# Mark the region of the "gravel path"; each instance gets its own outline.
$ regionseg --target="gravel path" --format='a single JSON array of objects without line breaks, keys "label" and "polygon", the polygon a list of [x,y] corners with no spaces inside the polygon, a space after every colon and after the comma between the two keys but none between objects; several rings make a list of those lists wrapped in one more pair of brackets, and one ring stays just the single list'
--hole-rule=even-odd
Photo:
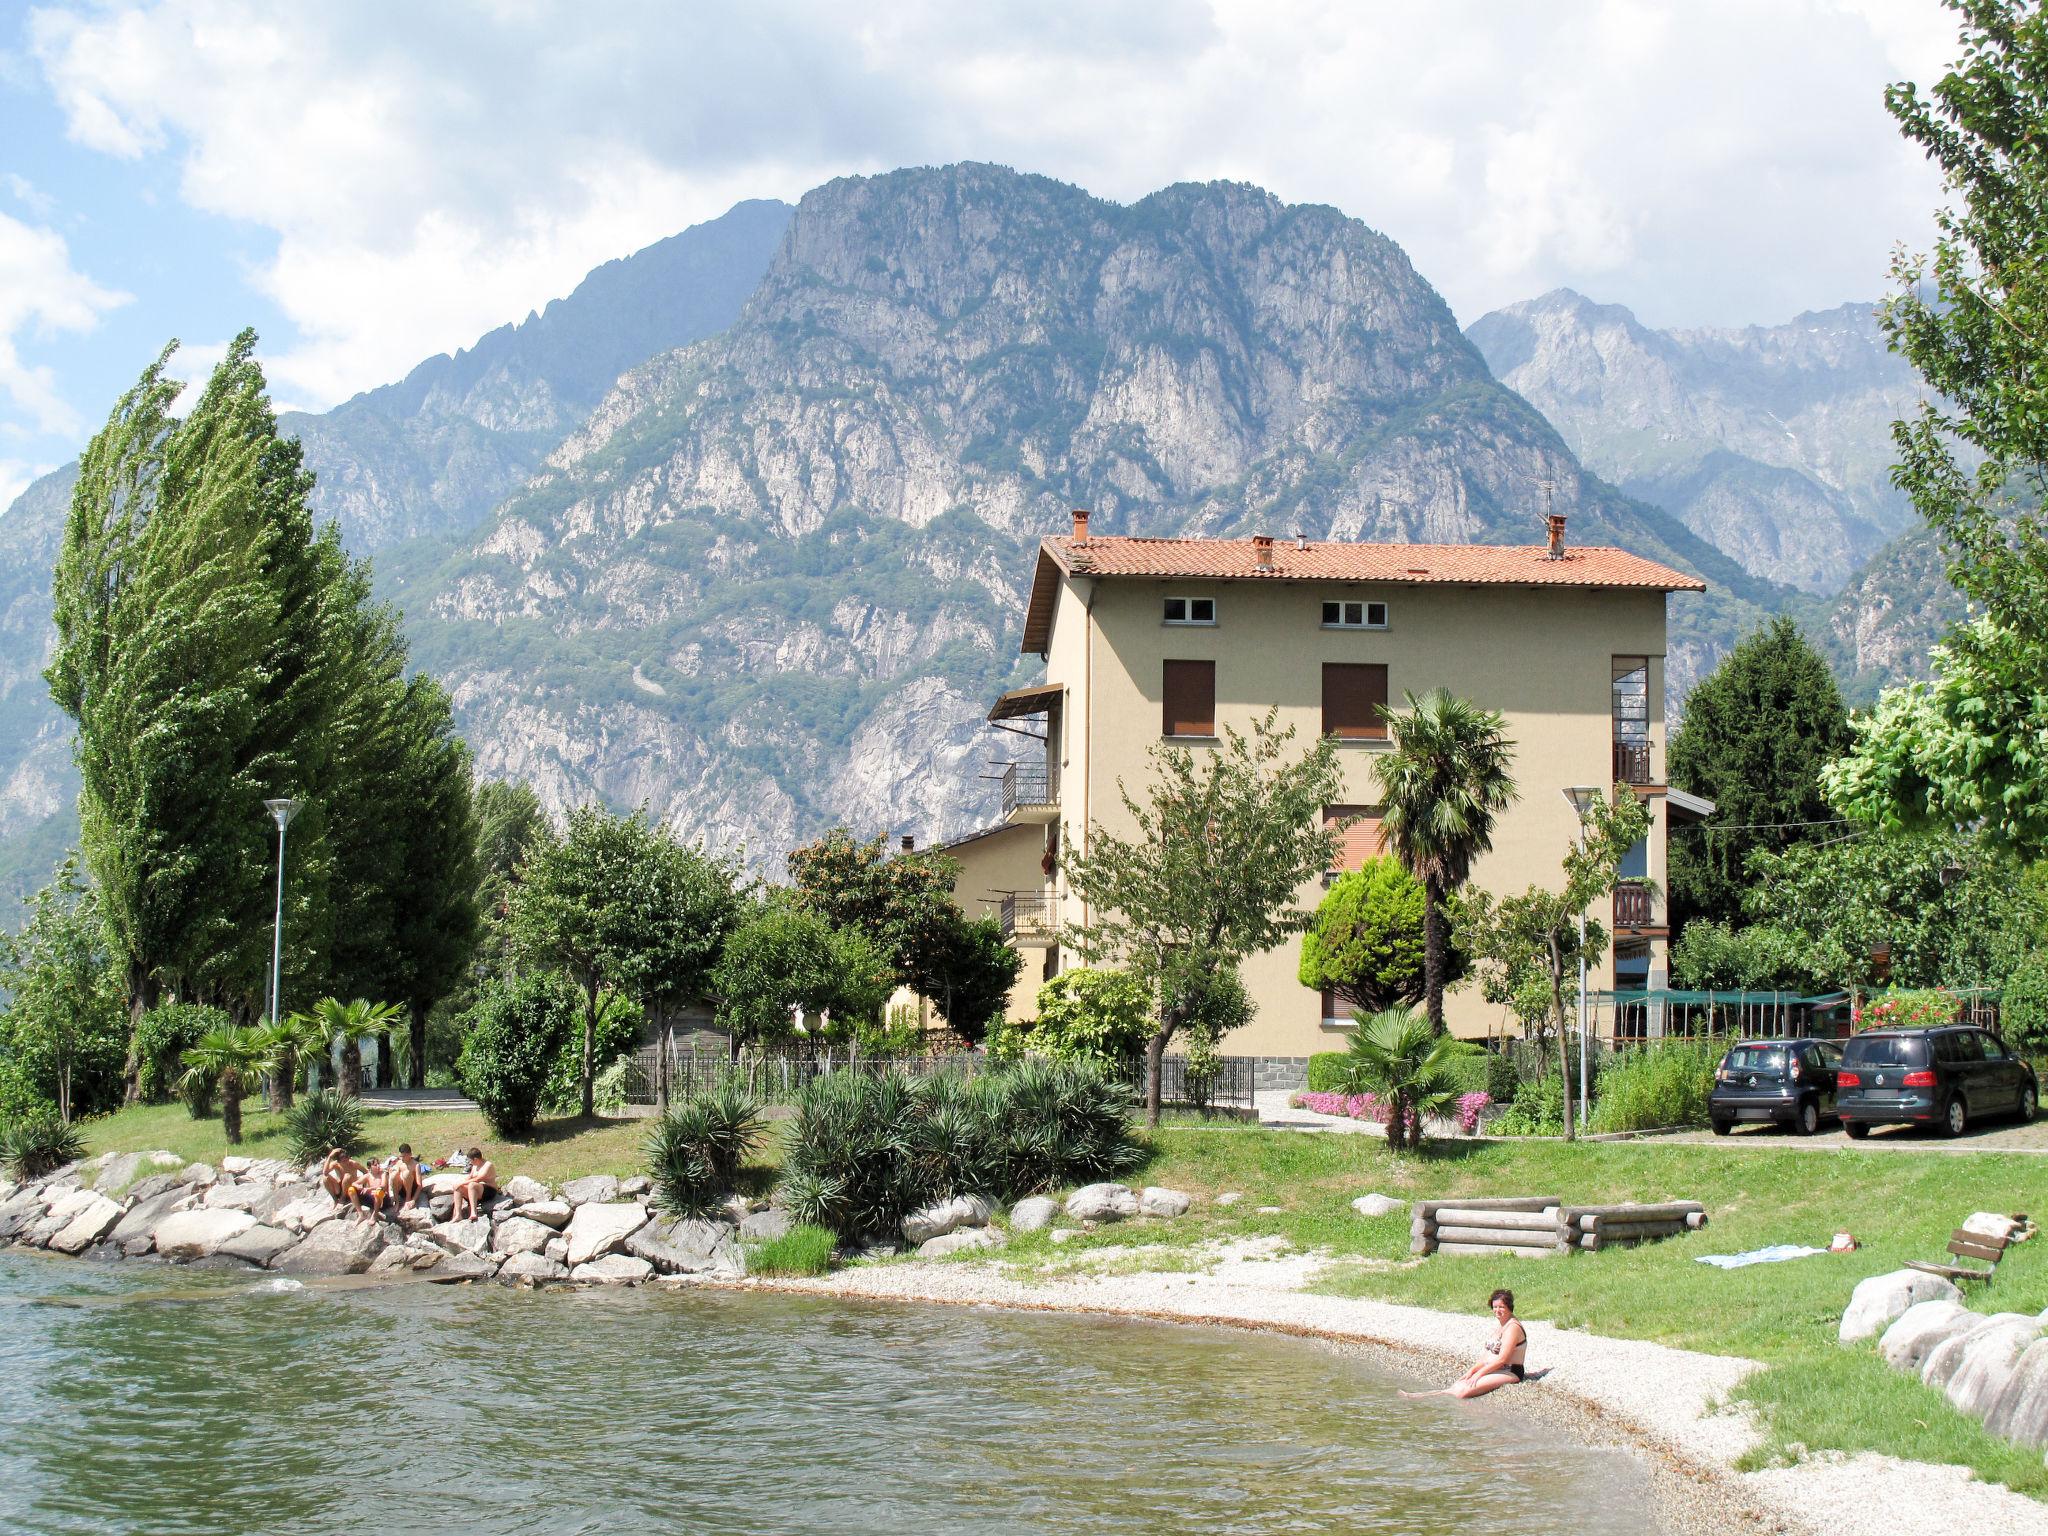
[{"label": "gravel path", "polygon": [[[1599,1336],[1528,1319],[1530,1366],[1550,1371],[1534,1390],[1509,1389],[1470,1404],[1471,1412],[1522,1412],[1635,1449],[1650,1458],[1659,1523],[1672,1533],[1759,1532],[1876,1536],[1973,1530],[2048,1534],[2048,1507],[2002,1487],[1978,1482],[1968,1471],[1873,1456],[1812,1458],[1795,1466],[1745,1475],[1732,1464],[1759,1439],[1746,1413],[1714,1407],[1758,1363]],[[1268,1240],[1221,1246],[1208,1273],[1072,1274],[1025,1278],[988,1261],[857,1266],[815,1281],[751,1282],[778,1288],[880,1300],[1100,1313],[1287,1332],[1373,1356],[1436,1386],[1462,1370],[1488,1341],[1491,1319],[1305,1292],[1321,1261],[1273,1251]]]}]

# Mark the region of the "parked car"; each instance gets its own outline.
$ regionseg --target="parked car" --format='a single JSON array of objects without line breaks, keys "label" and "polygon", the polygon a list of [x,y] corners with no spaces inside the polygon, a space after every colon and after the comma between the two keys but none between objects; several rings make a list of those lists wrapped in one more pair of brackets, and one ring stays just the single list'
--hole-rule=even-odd
[{"label": "parked car", "polygon": [[1767,1121],[1789,1126],[1802,1135],[1815,1134],[1823,1120],[1836,1114],[1837,1071],[1842,1051],[1836,1042],[1802,1037],[1793,1039],[1743,1041],[1730,1048],[1719,1065],[1709,1100],[1710,1126],[1716,1135],[1727,1135],[1737,1122]]},{"label": "parked car", "polygon": [[1867,1135],[1871,1124],[1915,1123],[1936,1126],[1949,1136],[1960,1136],[1975,1118],[2008,1112],[2029,1123],[2038,1111],[2039,1084],[2033,1069],[1990,1031],[1970,1025],[1920,1029],[1874,1030],[1852,1037],[1846,1044],[1838,1080],[1837,1108],[1846,1133],[1855,1139]]}]

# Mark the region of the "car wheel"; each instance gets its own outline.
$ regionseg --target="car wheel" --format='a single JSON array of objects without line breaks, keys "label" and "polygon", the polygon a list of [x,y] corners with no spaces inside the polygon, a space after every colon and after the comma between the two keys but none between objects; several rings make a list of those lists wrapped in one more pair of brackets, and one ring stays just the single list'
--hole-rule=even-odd
[{"label": "car wheel", "polygon": [[1717,1118],[1710,1121],[1712,1133],[1717,1136],[1728,1136],[1732,1129],[1732,1121]]},{"label": "car wheel", "polygon": [[1795,1123],[1795,1131],[1802,1136],[1811,1136],[1817,1133],[1820,1123],[1820,1115],[1817,1101],[1810,1099],[1801,1102],[1798,1108]]},{"label": "car wheel", "polygon": [[1848,1137],[1855,1140],[1862,1140],[1868,1136],[1870,1128],[1867,1124],[1850,1120],[1843,1120],[1842,1128]]},{"label": "car wheel", "polygon": [[1942,1128],[1948,1137],[1955,1138],[1962,1136],[1967,1128],[1968,1122],[1968,1109],[1962,1097],[1959,1093],[1950,1099],[1944,1112]]},{"label": "car wheel", "polygon": [[2032,1085],[2022,1087],[2019,1103],[2017,1117],[2021,1123],[2031,1123],[2035,1118],[2037,1110],[2037,1091]]}]

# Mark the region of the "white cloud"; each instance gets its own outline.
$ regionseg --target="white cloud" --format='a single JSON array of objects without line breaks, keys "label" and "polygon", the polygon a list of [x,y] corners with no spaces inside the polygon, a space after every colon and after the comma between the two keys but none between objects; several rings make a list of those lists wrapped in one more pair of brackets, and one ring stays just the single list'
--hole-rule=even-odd
[{"label": "white cloud", "polygon": [[14,458],[0,458],[0,516],[4,516],[19,496],[33,481],[50,472],[56,466],[45,463],[36,463]]},{"label": "white cloud", "polygon": [[1299,0],[1215,0],[1209,7],[1115,0],[1084,6],[909,0],[853,10],[819,0],[764,0],[745,8],[684,8],[638,0],[593,7],[514,0],[416,7],[273,7],[255,0],[167,0],[32,13],[29,43],[75,141],[118,157],[176,156],[187,202],[274,232],[276,246],[253,277],[300,333],[268,362],[282,390],[324,403],[378,383],[567,291],[589,269],[753,195],[793,196],[833,175],[966,158],[998,160],[1129,200],[1181,179],[1246,178],[1293,200],[1333,203],[1399,240],[1464,318],[1562,283],[1635,305],[1654,323],[1760,320],[1880,292],[1892,243],[1924,240],[1936,182],[1881,110],[1882,86],[1905,73],[1929,80],[1954,49],[1950,19],[1888,0],[1733,0],[1685,8],[1612,0],[1533,8],[1460,0],[1424,7]]},{"label": "white cloud", "polygon": [[0,391],[35,432],[71,434],[80,429],[81,417],[60,395],[53,369],[24,361],[18,346],[24,332],[42,340],[64,332],[84,332],[94,329],[103,313],[128,301],[128,295],[103,288],[72,267],[65,240],[52,229],[31,226],[0,212]]}]

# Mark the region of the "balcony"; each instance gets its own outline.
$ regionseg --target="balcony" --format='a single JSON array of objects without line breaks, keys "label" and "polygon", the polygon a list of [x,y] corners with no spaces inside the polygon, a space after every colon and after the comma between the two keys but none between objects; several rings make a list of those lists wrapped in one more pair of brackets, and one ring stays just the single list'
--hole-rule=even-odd
[{"label": "balcony", "polygon": [[1647,884],[1625,880],[1615,886],[1613,894],[1613,925],[1617,930],[1652,926],[1654,920],[1652,892]]},{"label": "balcony", "polygon": [[998,911],[998,920],[1003,937],[1015,947],[1050,947],[1056,942],[1058,921],[1055,900],[1049,891],[1007,892],[1002,895]]},{"label": "balcony", "polygon": [[1650,743],[1646,740],[1615,740],[1612,746],[1613,782],[1628,785],[1646,785],[1654,782],[1651,776]]},{"label": "balcony", "polygon": [[1001,765],[1001,816],[1006,825],[1055,822],[1059,817],[1057,769],[1049,765],[1012,762]]}]

